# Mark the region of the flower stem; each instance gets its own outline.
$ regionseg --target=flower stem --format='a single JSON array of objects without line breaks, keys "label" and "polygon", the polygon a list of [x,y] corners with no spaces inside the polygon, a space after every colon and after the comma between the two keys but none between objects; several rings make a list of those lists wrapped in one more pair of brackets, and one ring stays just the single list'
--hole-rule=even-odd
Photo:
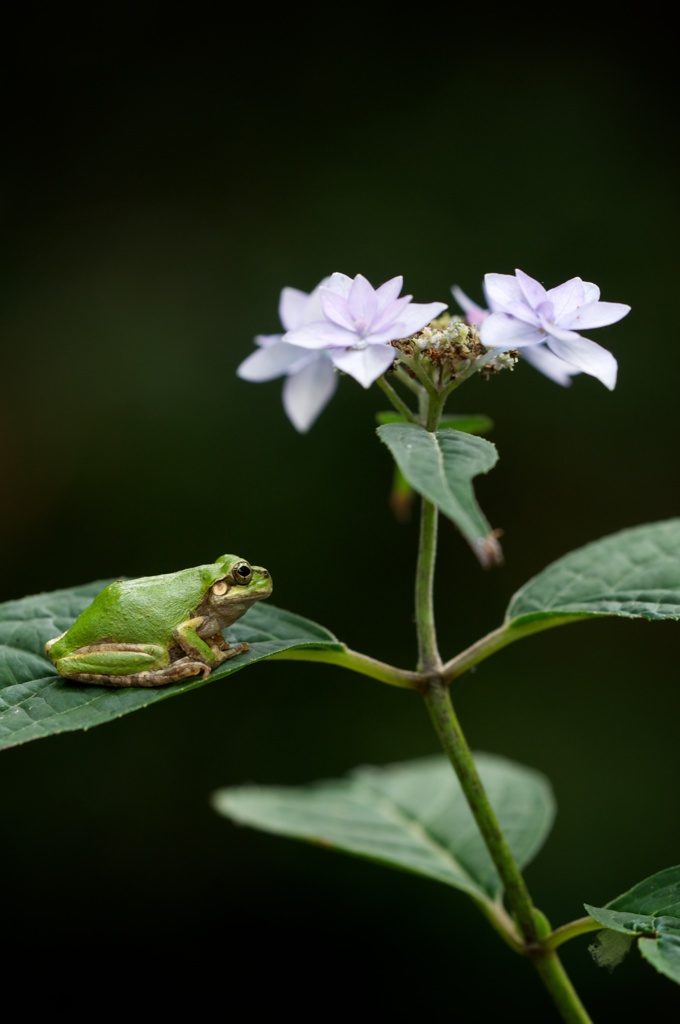
[{"label": "flower stem", "polygon": [[422,498],[420,529],[420,542],[415,584],[415,614],[418,642],[418,670],[423,673],[439,672],[442,664],[437,644],[434,614],[433,591],[438,515],[437,506]]},{"label": "flower stem", "polygon": [[532,902],[523,878],[516,864],[485,791],[474,761],[454,711],[448,688],[440,680],[432,679],[422,690],[424,699],[440,741],[455,771],[473,814],[502,881],[508,904],[516,919],[525,941],[534,943],[538,940]]},{"label": "flower stem", "polygon": [[418,418],[386,379],[382,375],[377,382],[381,389],[386,395],[394,408],[410,422],[418,422]]},{"label": "flower stem", "polygon": [[[415,585],[415,617],[418,645],[418,670],[426,674],[440,672],[442,665],[437,643],[435,624],[433,594],[439,509],[435,504],[422,496],[419,543]],[[439,397],[430,395],[429,400],[425,403],[426,429],[431,432],[437,431],[443,405]]]},{"label": "flower stem", "polygon": [[[415,590],[415,614],[418,644],[418,671],[423,674],[419,688],[441,744],[451,763],[501,881],[506,901],[519,934],[520,948],[531,959],[565,1024],[588,1024],[590,1019],[571,983],[554,949],[544,945],[549,929],[541,914],[535,908],[524,879],[489,800],[452,704],[448,684],[449,680],[509,641],[508,631],[503,627],[480,643],[478,647],[443,666],[438,649],[434,616],[433,593],[438,517],[438,506],[422,497],[420,531]],[[435,394],[429,389],[420,406],[426,430],[437,431],[447,395],[442,392]],[[505,935],[506,941],[513,942],[508,930]]]},{"label": "flower stem", "polygon": [[448,688],[439,678],[433,676],[422,688],[422,694],[439,739],[455,771],[465,796],[502,882],[507,902],[524,942],[523,950],[531,959],[565,1024],[592,1024],[555,951],[545,945],[537,921],[538,917],[523,877],[517,865],[485,791],[472,756],[455,714]]}]

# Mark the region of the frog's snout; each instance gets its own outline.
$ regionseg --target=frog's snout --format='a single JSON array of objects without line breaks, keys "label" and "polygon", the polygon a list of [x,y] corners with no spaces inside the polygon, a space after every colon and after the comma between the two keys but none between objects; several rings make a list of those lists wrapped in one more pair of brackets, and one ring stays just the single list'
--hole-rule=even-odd
[{"label": "frog's snout", "polygon": [[262,582],[267,587],[267,596],[272,593],[273,585],[273,581],[270,572],[263,567],[253,566],[253,571],[258,574]]}]

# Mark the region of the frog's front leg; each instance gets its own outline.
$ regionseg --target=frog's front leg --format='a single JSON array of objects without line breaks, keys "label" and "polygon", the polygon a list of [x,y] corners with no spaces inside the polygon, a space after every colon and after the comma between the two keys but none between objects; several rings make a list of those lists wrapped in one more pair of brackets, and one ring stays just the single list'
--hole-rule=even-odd
[{"label": "frog's front leg", "polygon": [[200,627],[205,621],[204,617],[199,616],[185,621],[178,626],[173,633],[174,638],[189,658],[204,662],[211,669],[216,667],[223,662],[250,649],[248,643],[239,643],[232,646],[224,638],[221,632],[204,638],[199,635]]},{"label": "frog's front leg", "polygon": [[201,673],[205,677],[211,669],[202,662],[188,657],[181,658],[171,663],[166,649],[160,645],[104,642],[82,647],[56,661],[55,665],[60,675],[73,681],[115,687],[153,687],[167,685],[189,676]]}]

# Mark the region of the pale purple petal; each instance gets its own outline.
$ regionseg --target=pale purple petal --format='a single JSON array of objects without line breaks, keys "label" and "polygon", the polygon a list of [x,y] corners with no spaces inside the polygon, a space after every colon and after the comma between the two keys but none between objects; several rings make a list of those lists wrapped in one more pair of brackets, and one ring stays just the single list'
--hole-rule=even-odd
[{"label": "pale purple petal", "polygon": [[325,281],[324,286],[346,297],[349,295],[353,279],[342,273],[335,272]]},{"label": "pale purple petal", "polygon": [[399,333],[395,333],[392,340],[407,337],[421,330],[440,315],[447,309],[447,305],[441,302],[423,303],[411,303],[400,313],[399,322],[394,328],[399,328]]},{"label": "pale purple petal", "polygon": [[489,307],[494,312],[504,311],[508,303],[519,303],[523,302],[523,296],[517,280],[513,275],[491,273],[484,276],[484,288]]},{"label": "pale purple petal", "polygon": [[600,288],[591,282],[583,282],[584,292],[586,302],[597,301],[600,297]]},{"label": "pale purple petal", "polygon": [[[610,325],[620,320],[630,311],[631,307],[621,303],[594,301],[572,311],[560,320],[561,326],[568,328],[587,329]],[[556,320],[561,319],[556,316]]]},{"label": "pale purple petal", "polygon": [[610,352],[588,339],[578,336],[568,341],[564,341],[552,334],[547,340],[547,344],[553,353],[579,370],[600,380],[609,390],[613,390],[616,384],[617,376],[617,362]]},{"label": "pale purple petal", "polygon": [[540,325],[543,329],[545,333],[544,341],[548,341],[548,336],[553,337],[563,342],[567,343],[573,340],[577,340],[580,336],[577,332],[572,331],[566,328],[561,327],[544,317],[540,317]]},{"label": "pale purple petal", "polygon": [[572,382],[571,377],[580,372],[577,368],[567,363],[552,353],[546,345],[524,346],[521,355],[525,360],[550,379],[563,386],[569,386]]},{"label": "pale purple petal", "polygon": [[277,343],[259,348],[248,356],[239,366],[236,371],[237,376],[241,379],[253,382],[261,382],[270,380],[296,371],[296,368],[302,366],[309,361],[310,354],[307,350],[295,347],[280,340]]},{"label": "pale purple petal", "polygon": [[529,305],[533,309],[546,300],[547,296],[545,288],[537,281],[517,268],[516,271],[516,277],[522,294],[525,300]]},{"label": "pale purple petal", "polygon": [[550,289],[547,294],[553,305],[554,315],[554,320],[562,326],[569,326],[563,319],[570,316],[574,310],[585,305],[586,295],[584,284],[580,278],[576,277],[554,288]]},{"label": "pale purple petal", "polygon": [[538,328],[527,324],[504,313],[490,313],[480,326],[480,340],[485,347],[491,349],[499,348],[505,351],[522,347],[526,345],[535,345],[546,341],[545,333]]},{"label": "pale purple petal", "polygon": [[[520,321],[533,327],[537,327],[541,325],[543,319],[540,312],[542,304],[540,304],[536,310],[531,307],[525,302],[507,301],[502,312],[511,316]],[[552,306],[548,303],[548,307],[552,312]]]},{"label": "pale purple petal", "polygon": [[298,289],[290,287],[284,287],[281,292],[279,302],[279,316],[281,323],[285,330],[290,330],[301,326],[304,321],[304,314],[309,298],[308,294]]},{"label": "pale purple petal", "polygon": [[479,325],[485,319],[489,312],[476,305],[462,290],[458,285],[453,285],[451,289],[454,299],[465,314],[466,322],[470,325],[474,324]]},{"label": "pale purple petal", "polygon": [[355,333],[354,322],[349,307],[349,299],[340,293],[329,289],[322,289],[320,293],[324,316],[330,321],[345,329]]},{"label": "pale purple petal", "polygon": [[283,335],[280,333],[277,334],[267,335],[256,335],[254,338],[254,342],[257,346],[266,348],[278,343],[282,340]]},{"label": "pale purple petal", "polygon": [[386,372],[393,362],[395,355],[395,351],[391,346],[372,345],[360,350],[332,350],[330,354],[335,366],[358,381],[363,387],[367,388]]},{"label": "pale purple petal", "polygon": [[[396,300],[400,294],[403,284],[403,276],[397,276],[382,284],[376,291],[379,307],[382,309],[394,300]],[[408,296],[406,300],[410,300],[413,296]]]},{"label": "pale purple petal", "polygon": [[375,289],[363,275],[358,274],[353,283],[347,301],[347,310],[358,333],[363,336],[368,334],[374,318],[378,309],[378,302]]},{"label": "pale purple petal", "polygon": [[324,349],[332,347],[349,347],[357,342],[357,334],[352,330],[346,329],[328,320],[323,320],[301,327],[296,330],[287,332],[283,337],[286,342],[306,348],[313,349]]},{"label": "pale purple petal", "polygon": [[407,295],[400,298],[392,300],[386,307],[378,311],[371,327],[371,337],[375,336],[383,332],[391,326],[403,322],[403,318],[402,311],[409,306],[412,296]]},{"label": "pale purple petal", "polygon": [[330,357],[324,352],[313,356],[308,365],[295,375],[288,377],[283,386],[282,397],[285,413],[299,432],[304,433],[308,431],[320,413],[334,395],[339,378],[334,370]]}]

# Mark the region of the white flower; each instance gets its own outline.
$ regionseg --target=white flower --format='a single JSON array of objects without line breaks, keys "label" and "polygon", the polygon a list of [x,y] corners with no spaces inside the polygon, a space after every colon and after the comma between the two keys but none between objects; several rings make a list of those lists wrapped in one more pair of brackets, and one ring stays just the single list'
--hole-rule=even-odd
[{"label": "white flower", "polygon": [[[236,376],[252,382],[262,382],[285,376],[282,397],[285,412],[297,430],[302,433],[307,432],[335,392],[338,379],[328,352],[301,348],[283,340],[284,334],[255,336],[254,342],[260,347],[239,365]],[[329,279],[325,278],[310,294],[288,287],[282,289],[279,304],[279,316],[284,330],[288,331],[319,319],[323,314],[320,297],[320,289],[328,284]]]},{"label": "white flower", "polygon": [[[546,376],[562,386],[568,386],[572,384],[571,377],[580,374],[578,369],[552,353],[545,343],[524,348],[523,358]],[[482,322],[489,314],[491,310],[481,308],[455,284],[451,290],[456,301],[465,314],[465,319],[468,324],[480,326]]]},{"label": "white flower", "polygon": [[[490,311],[480,326],[480,340],[489,349],[533,349],[534,365],[546,372],[540,363],[548,352],[575,369],[595,377],[611,390],[616,386],[617,362],[610,352],[578,333],[574,328],[587,329],[610,325],[623,318],[631,310],[629,305],[599,301],[600,291],[598,287],[577,277],[549,290],[520,270],[516,270],[515,275],[487,274],[483,280]],[[536,346],[545,346],[537,362]]]},{"label": "white flower", "polygon": [[375,289],[366,278],[359,274],[353,279],[341,273],[333,273],[326,286],[319,288],[323,315],[318,320],[288,331],[283,337],[285,342],[315,350],[327,350],[335,367],[353,377],[366,389],[390,367],[395,357],[395,352],[390,342],[415,334],[447,308],[445,304],[436,302],[425,304],[412,303],[410,295],[399,297],[404,277],[395,277]]}]

